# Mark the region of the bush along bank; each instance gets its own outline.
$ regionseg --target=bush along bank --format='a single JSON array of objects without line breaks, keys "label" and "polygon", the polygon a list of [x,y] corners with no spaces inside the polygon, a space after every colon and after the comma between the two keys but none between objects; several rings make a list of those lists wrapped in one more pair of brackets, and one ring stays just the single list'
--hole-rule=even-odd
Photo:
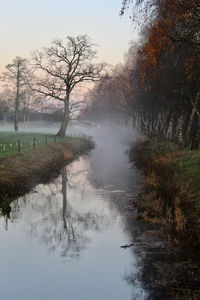
[{"label": "bush along bank", "polygon": [[158,270],[165,278],[165,286],[180,293],[180,297],[185,296],[179,299],[199,299],[200,295],[200,278],[199,273],[200,259],[199,255],[200,245],[200,150],[189,150],[177,145],[166,142],[162,143],[152,138],[152,140],[141,140],[133,146],[130,152],[130,158],[143,173],[143,185],[141,193],[137,203],[138,209],[138,218],[150,223],[160,230],[164,235],[167,247],[173,255],[172,265],[158,265]]},{"label": "bush along bank", "polygon": [[7,158],[1,160],[0,165],[0,206],[2,209],[2,213],[10,212],[9,203],[16,198],[25,194],[31,190],[37,183],[47,183],[58,175],[63,165],[68,163],[77,158],[82,154],[89,152],[94,147],[94,143],[88,138],[69,137],[58,143],[50,145],[41,146],[36,149],[27,151],[17,155],[13,155]]}]

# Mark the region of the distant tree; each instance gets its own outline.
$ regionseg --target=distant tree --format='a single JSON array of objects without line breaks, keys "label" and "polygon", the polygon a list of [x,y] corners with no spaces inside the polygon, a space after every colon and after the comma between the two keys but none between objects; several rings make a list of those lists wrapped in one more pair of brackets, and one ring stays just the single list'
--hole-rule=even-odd
[{"label": "distant tree", "polygon": [[9,89],[8,91],[7,89],[3,91],[0,94],[0,111],[3,116],[3,119],[5,126],[7,122],[7,114],[11,111],[12,103],[13,105],[12,96],[11,94]]},{"label": "distant tree", "polygon": [[26,84],[25,84],[28,72],[27,64],[27,60],[20,57],[16,57],[12,62],[12,63],[7,65],[6,67],[7,71],[3,73],[3,80],[8,84],[9,88],[13,90],[15,95],[15,99],[14,104],[15,102],[14,119],[14,127],[15,131],[18,131],[19,110],[20,100],[25,92],[25,88]]},{"label": "distant tree", "polygon": [[41,51],[36,51],[33,55],[33,65],[36,72],[35,73],[34,83],[31,83],[32,90],[42,95],[47,99],[54,99],[62,102],[64,107],[63,112],[63,117],[61,125],[57,135],[64,136],[68,125],[70,112],[71,92],[80,84],[87,81],[94,81],[99,80],[103,73],[105,64],[95,64],[91,62],[96,56],[96,51],[94,50],[94,46],[87,35],[82,35],[75,37],[67,36],[65,44],[62,40],[56,40],[52,43],[52,47],[45,48]]},{"label": "distant tree", "polygon": [[30,102],[30,96],[27,92],[26,95],[23,95],[20,102],[21,102],[20,105],[20,111],[23,115],[23,121],[26,122],[27,122],[29,118]]},{"label": "distant tree", "polygon": [[102,78],[87,95],[87,105],[81,115],[82,118],[87,118],[93,121],[97,121],[100,123],[106,120],[112,121],[117,123],[121,123],[125,124],[132,123],[135,109],[133,106],[134,102],[132,101],[133,97],[133,90],[132,83],[130,79],[130,73],[133,67],[133,56],[134,52],[132,46],[129,52],[126,56],[126,61],[125,65],[119,64],[115,66],[109,76]]}]

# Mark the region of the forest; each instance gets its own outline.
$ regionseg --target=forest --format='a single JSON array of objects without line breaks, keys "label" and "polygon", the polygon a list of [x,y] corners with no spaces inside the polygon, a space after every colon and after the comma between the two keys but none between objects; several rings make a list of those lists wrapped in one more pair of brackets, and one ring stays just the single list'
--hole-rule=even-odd
[{"label": "forest", "polygon": [[139,43],[132,42],[127,54],[126,55],[124,64],[120,64],[114,67],[109,77],[101,79],[88,96],[88,106],[82,117],[100,121],[104,120],[114,120],[135,128],[141,133],[149,137],[155,136],[162,140],[169,140],[190,147],[190,149],[198,149],[200,140],[200,2],[197,0],[160,0],[146,1],[142,0],[132,1],[125,0],[122,4],[121,12],[121,16],[128,13],[135,27],[139,32]]}]

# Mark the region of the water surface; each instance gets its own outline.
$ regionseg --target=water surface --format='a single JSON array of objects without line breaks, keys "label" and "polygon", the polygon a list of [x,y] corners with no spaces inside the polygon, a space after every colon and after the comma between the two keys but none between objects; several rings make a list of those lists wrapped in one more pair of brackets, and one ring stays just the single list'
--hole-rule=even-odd
[{"label": "water surface", "polygon": [[[138,184],[138,176],[137,171],[132,169],[125,151],[128,147],[129,136],[117,129],[115,133],[107,130],[96,130],[77,127],[70,130],[77,133],[82,132],[93,136],[97,146],[88,156],[84,156],[61,170],[60,176],[50,183],[45,185],[37,185],[31,193],[14,201],[12,205],[11,219],[0,218],[0,234],[1,248],[0,263],[1,267],[0,282],[1,299],[8,300],[47,300],[62,300],[66,299],[75,300],[109,299],[117,300],[146,299],[147,295],[138,279],[140,272],[140,256],[135,253],[134,248],[122,249],[121,245],[132,243],[136,240],[140,230],[134,218],[134,208],[130,201],[137,194]],[[132,230],[127,227],[127,217],[132,218]],[[129,274],[136,278],[130,285],[128,278]]]}]

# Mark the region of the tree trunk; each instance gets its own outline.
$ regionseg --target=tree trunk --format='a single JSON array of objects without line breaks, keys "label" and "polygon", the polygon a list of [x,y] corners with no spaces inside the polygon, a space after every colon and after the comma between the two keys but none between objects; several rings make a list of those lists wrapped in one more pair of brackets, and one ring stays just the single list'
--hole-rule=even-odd
[{"label": "tree trunk", "polygon": [[192,111],[189,106],[186,112],[185,111],[185,116],[183,126],[183,135],[184,147],[188,147],[189,145],[189,135],[190,127],[191,127],[190,125],[192,113]]},{"label": "tree trunk", "polygon": [[26,117],[27,122],[31,121],[30,120],[30,113],[28,109]]},{"label": "tree trunk", "polygon": [[16,98],[15,112],[14,117],[14,127],[15,131],[18,131],[18,127],[19,115],[18,110],[19,104],[18,95]]},{"label": "tree trunk", "polygon": [[64,110],[63,119],[59,130],[57,134],[57,136],[59,136],[64,137],[66,132],[66,130],[69,120],[69,94],[67,94],[64,104]]},{"label": "tree trunk", "polygon": [[177,136],[178,120],[178,116],[175,114],[174,113],[172,120],[172,130],[170,140],[176,142],[177,142]]},{"label": "tree trunk", "polygon": [[7,112],[4,111],[3,115],[4,117],[4,125],[6,125],[7,121]]},{"label": "tree trunk", "polygon": [[19,115],[19,96],[20,90],[19,85],[20,81],[19,83],[19,77],[20,75],[18,70],[17,79],[17,88],[16,93],[15,106],[14,121],[14,127],[15,131],[18,131],[18,127]]},{"label": "tree trunk", "polygon": [[176,143],[180,143],[181,142],[182,144],[183,140],[183,117],[182,115],[178,118],[177,116],[177,126],[175,135],[174,139],[175,138]]},{"label": "tree trunk", "polygon": [[191,135],[190,137],[192,129],[192,125],[194,121],[195,115],[195,108],[192,108],[192,110],[188,124],[185,135],[185,145],[188,146],[189,146]]},{"label": "tree trunk", "polygon": [[168,134],[170,129],[171,116],[171,112],[169,111],[166,113],[168,114],[162,113],[161,119],[161,123],[160,136],[158,137],[162,137],[160,138],[164,139],[168,138]]},{"label": "tree trunk", "polygon": [[198,119],[196,133],[193,139],[192,138],[191,150],[199,149],[200,137],[200,116]]},{"label": "tree trunk", "polygon": [[67,220],[66,220],[68,216],[67,213],[67,173],[66,168],[65,166],[62,170],[62,186],[63,202],[63,217],[64,229],[67,230]]},{"label": "tree trunk", "polygon": [[190,118],[188,126],[186,130],[186,145],[189,145],[190,141],[194,139],[196,133],[194,133],[195,131],[194,125],[198,124],[198,119],[196,115],[197,113],[198,115],[199,105],[199,100],[200,92],[198,92],[195,98],[194,103],[191,98],[192,108],[192,109]]}]

